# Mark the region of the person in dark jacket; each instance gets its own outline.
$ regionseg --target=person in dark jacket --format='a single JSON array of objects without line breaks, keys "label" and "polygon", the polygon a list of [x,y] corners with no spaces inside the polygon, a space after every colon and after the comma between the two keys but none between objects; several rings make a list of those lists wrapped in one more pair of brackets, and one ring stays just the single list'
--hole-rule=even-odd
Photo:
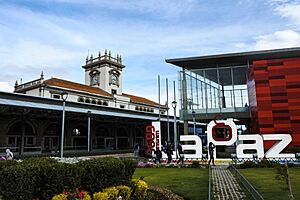
[{"label": "person in dark jacket", "polygon": [[162,153],[160,149],[157,149],[155,152],[156,156],[155,159],[155,163],[158,163],[156,162],[161,163]]},{"label": "person in dark jacket", "polygon": [[170,163],[172,159],[173,149],[171,142],[169,141],[165,149],[168,159],[167,163]]},{"label": "person in dark jacket", "polygon": [[182,148],[182,144],[180,141],[178,144],[178,148],[177,151],[178,149],[179,161],[178,159],[177,164],[179,164],[179,162],[182,166],[184,163],[184,153]]},{"label": "person in dark jacket", "polygon": [[210,159],[208,165],[210,165],[211,160],[213,164],[213,166],[215,166],[214,159],[214,153],[215,145],[211,142],[210,141],[208,148],[209,153],[210,157]]}]

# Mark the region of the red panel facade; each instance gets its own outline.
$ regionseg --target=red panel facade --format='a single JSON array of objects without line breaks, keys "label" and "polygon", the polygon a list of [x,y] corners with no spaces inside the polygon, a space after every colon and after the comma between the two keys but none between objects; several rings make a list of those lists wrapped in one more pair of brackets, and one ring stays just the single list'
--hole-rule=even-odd
[{"label": "red panel facade", "polygon": [[[252,116],[251,123],[251,128],[253,132],[257,132],[261,134],[282,133],[287,133],[291,134],[293,139],[292,146],[300,146],[300,58],[294,58],[290,59],[286,59],[266,60],[254,61],[248,74],[248,80],[249,102]],[[266,147],[270,147],[271,143],[265,143]]]}]

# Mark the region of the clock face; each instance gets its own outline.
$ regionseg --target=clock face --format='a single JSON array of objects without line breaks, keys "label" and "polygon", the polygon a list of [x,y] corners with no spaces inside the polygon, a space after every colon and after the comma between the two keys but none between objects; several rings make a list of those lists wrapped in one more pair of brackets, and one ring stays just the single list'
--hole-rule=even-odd
[{"label": "clock face", "polygon": [[117,78],[115,74],[112,74],[111,79],[112,84],[117,84]]},{"label": "clock face", "polygon": [[91,84],[94,85],[98,84],[98,74],[95,74],[91,75]]}]

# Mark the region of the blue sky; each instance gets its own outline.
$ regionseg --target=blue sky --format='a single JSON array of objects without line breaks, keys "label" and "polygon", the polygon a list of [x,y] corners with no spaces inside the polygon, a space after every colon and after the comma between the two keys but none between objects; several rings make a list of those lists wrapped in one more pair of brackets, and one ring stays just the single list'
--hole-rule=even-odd
[{"label": "blue sky", "polygon": [[[121,54],[126,67],[123,73],[123,91],[129,93],[149,98],[157,101],[157,76],[160,75],[162,80],[162,92],[164,93],[165,78],[169,78],[170,86],[177,77],[178,68],[164,62],[166,58],[206,55],[224,53],[300,46],[300,1],[288,0],[184,0],[110,0],[8,0],[0,0],[0,90],[12,92],[15,81],[21,79],[25,82],[38,78],[43,70],[46,78],[56,77],[82,83],[84,82],[84,72],[81,67],[84,63],[88,52],[95,54],[106,49],[111,50],[113,55]],[[161,102],[166,101],[163,94]]]}]

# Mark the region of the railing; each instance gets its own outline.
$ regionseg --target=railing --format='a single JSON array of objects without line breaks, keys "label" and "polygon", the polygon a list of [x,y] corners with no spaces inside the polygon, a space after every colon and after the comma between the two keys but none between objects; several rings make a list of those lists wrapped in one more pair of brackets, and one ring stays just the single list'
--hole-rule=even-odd
[{"label": "railing", "polygon": [[37,79],[23,84],[15,86],[15,90],[19,90],[33,86],[38,84],[42,83],[42,79],[40,78],[41,79]]},{"label": "railing", "polygon": [[211,200],[212,198],[212,174],[210,164],[209,166],[209,185],[208,196],[208,200]]},{"label": "railing", "polygon": [[245,177],[232,165],[231,166],[230,164],[229,169],[235,176],[237,180],[241,183],[242,183],[242,184],[255,200],[264,200],[264,199],[261,194],[257,191]]},{"label": "railing", "polygon": [[91,63],[103,60],[108,60],[112,61],[116,63],[120,63],[121,65],[122,61],[120,57],[116,58],[115,58],[111,56],[106,54],[106,55],[95,57],[97,58],[91,58],[87,59],[86,64],[91,64]]}]

